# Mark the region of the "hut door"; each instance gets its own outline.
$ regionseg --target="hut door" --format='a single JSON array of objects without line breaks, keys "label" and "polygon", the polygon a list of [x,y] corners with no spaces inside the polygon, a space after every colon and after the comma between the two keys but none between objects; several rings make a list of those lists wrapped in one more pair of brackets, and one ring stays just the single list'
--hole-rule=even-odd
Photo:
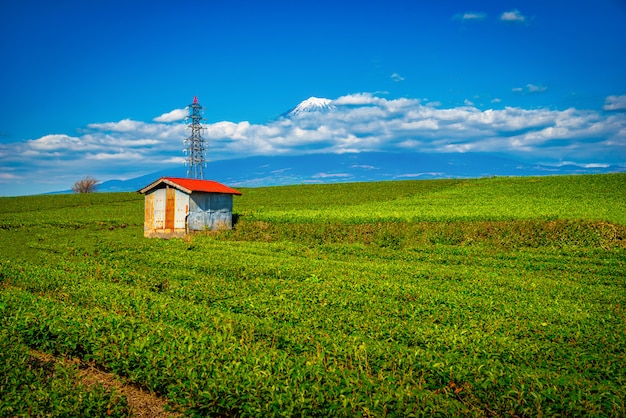
[{"label": "hut door", "polygon": [[176,189],[172,188],[166,188],[166,197],[165,220],[165,229],[174,229],[175,223],[175,211],[176,193]]},{"label": "hut door", "polygon": [[154,229],[154,193],[149,193],[151,194],[146,194],[145,199],[145,211],[144,230],[150,230]]}]

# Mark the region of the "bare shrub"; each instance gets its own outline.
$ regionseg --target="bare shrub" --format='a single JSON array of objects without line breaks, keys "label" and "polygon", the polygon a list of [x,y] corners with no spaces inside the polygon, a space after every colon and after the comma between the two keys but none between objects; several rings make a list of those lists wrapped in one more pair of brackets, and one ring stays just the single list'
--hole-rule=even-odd
[{"label": "bare shrub", "polygon": [[97,186],[98,180],[90,176],[88,176],[80,180],[76,181],[72,187],[72,191],[75,193],[92,193],[97,190]]}]

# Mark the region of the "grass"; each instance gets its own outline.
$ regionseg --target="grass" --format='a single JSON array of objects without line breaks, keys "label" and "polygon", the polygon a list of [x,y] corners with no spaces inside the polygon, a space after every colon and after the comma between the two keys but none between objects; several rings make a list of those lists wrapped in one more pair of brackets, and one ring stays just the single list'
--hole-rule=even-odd
[{"label": "grass", "polygon": [[[0,331],[24,347],[93,363],[165,398],[189,415],[324,416],[523,415],[625,415],[626,360],[624,264],[626,260],[626,174],[611,175],[392,182],[294,186],[243,190],[243,196],[234,199],[237,222],[233,231],[174,240],[143,239],[143,196],[127,193],[0,198],[0,290]],[[62,404],[57,400],[30,409],[37,414],[62,414]],[[27,367],[13,356],[2,362],[2,369],[19,371]],[[93,404],[108,405],[113,395],[104,391]],[[15,390],[17,384],[4,380],[3,390]]]}]

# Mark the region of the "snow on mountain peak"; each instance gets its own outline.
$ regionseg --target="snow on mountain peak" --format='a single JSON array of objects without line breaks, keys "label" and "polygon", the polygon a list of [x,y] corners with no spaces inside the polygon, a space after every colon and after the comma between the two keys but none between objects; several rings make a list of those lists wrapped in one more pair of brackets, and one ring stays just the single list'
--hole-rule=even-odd
[{"label": "snow on mountain peak", "polygon": [[299,103],[295,108],[282,115],[289,118],[297,116],[304,113],[321,112],[326,112],[336,108],[331,104],[332,100],[324,98],[311,97]]}]

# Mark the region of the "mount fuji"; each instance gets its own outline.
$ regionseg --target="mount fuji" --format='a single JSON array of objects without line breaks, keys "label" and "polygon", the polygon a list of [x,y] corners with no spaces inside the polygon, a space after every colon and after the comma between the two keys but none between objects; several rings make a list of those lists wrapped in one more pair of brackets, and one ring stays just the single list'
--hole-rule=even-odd
[{"label": "mount fuji", "polygon": [[287,118],[293,118],[303,114],[312,113],[323,113],[328,112],[336,108],[332,104],[332,100],[324,98],[310,97],[300,103],[292,109],[282,114],[281,116]]}]

